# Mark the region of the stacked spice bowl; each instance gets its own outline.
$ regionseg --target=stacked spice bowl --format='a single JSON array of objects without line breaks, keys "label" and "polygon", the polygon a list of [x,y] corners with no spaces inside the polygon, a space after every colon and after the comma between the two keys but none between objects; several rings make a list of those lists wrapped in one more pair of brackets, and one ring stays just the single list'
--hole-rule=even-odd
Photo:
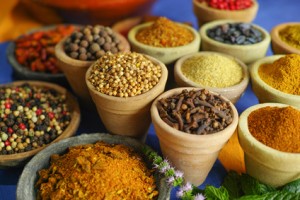
[{"label": "stacked spice bowl", "polygon": [[181,58],[175,63],[174,72],[175,81],[179,87],[192,87],[205,88],[209,90],[222,95],[230,100],[233,104],[237,102],[246,89],[249,82],[249,75],[247,66],[242,62],[238,59],[228,55],[220,53],[214,52],[200,52],[187,55]]},{"label": "stacked spice bowl", "polygon": [[245,110],[241,115],[239,120],[238,131],[239,141],[245,153],[245,163],[247,173],[257,179],[266,184],[276,187],[284,185],[287,183],[300,178],[300,142],[299,144],[300,138],[299,132],[300,126],[299,122],[300,114],[299,108],[292,107],[286,104],[272,103],[261,104],[255,105]]},{"label": "stacked spice bowl", "polygon": [[0,167],[13,167],[23,165],[33,156],[50,144],[71,136],[75,134],[80,122],[80,111],[78,103],[75,98],[65,89],[55,84],[38,81],[18,81],[0,86],[1,109],[0,112],[0,125],[2,132],[0,134]]},{"label": "stacked spice bowl", "polygon": [[200,31],[200,36],[202,40],[201,45],[201,51],[213,51],[228,54],[237,58],[246,64],[251,63],[261,58],[265,57],[268,48],[270,43],[270,36],[268,32],[263,28],[257,25],[250,23],[244,23],[239,21],[227,20],[216,20],[218,21],[213,21],[201,26]]},{"label": "stacked spice bowl", "polygon": [[260,103],[273,102],[281,103],[294,106],[296,107],[300,107],[300,77],[299,72],[300,54],[288,54],[286,55],[275,55],[266,57],[259,60],[254,63],[250,66],[250,75],[252,82],[252,88]]}]

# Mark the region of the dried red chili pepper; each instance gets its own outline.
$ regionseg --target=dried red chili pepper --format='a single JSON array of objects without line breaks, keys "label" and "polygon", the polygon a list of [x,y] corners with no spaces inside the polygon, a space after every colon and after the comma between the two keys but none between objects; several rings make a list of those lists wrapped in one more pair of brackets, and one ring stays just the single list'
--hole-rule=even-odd
[{"label": "dried red chili pepper", "polygon": [[199,0],[199,2],[201,2],[205,1],[210,7],[223,10],[240,10],[248,8],[253,5],[253,1],[251,0]]},{"label": "dried red chili pepper", "polygon": [[44,31],[38,31],[24,36],[20,38],[15,41],[16,46],[15,51],[16,60],[22,65],[28,68],[32,71],[40,72],[44,72],[53,74],[60,73],[59,69],[56,65],[56,59],[55,55],[54,50],[55,45],[63,38],[71,34],[76,28],[75,26],[71,25],[60,25],[56,27],[56,28]]}]

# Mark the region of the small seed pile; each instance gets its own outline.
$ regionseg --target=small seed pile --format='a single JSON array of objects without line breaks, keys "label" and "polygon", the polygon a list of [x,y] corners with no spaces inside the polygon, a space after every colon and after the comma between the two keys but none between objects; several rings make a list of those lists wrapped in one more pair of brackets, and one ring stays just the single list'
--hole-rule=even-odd
[{"label": "small seed pile", "polygon": [[212,94],[207,90],[203,89],[197,91],[193,90],[189,91],[188,90],[184,90],[180,93],[167,98],[163,98],[159,100],[157,106],[159,114],[163,121],[167,123],[170,126],[176,129],[187,133],[200,135],[211,134],[222,130],[232,123],[233,117],[232,110],[230,106],[230,103],[225,101],[224,99],[217,95]]},{"label": "small seed pile", "polygon": [[114,54],[108,53],[103,56],[94,63],[91,72],[89,79],[88,79],[95,89],[100,92],[111,96],[122,97],[131,97],[142,94],[148,91],[152,88],[158,83],[161,76],[161,67],[157,64],[154,63],[142,54],[132,52],[130,53],[120,53]]},{"label": "small seed pile", "polygon": [[59,136],[66,128],[70,122],[71,118],[70,113],[66,104],[66,96],[57,92],[55,90],[42,87],[31,86],[27,84],[15,87],[1,87],[0,90],[0,155],[19,153],[35,149],[49,143]]},{"label": "small seed pile", "polygon": [[113,31],[111,28],[98,25],[94,26],[87,26],[79,30],[72,33],[66,40],[64,44],[64,50],[70,57],[74,59],[78,59],[84,61],[92,61],[97,59],[104,55],[107,51],[108,52],[116,53],[124,50],[124,47],[117,35]]},{"label": "small seed pile", "polygon": [[228,44],[243,45],[249,45],[261,42],[263,38],[263,36],[261,32],[253,27],[251,24],[243,23],[227,23],[225,24],[219,25],[213,28],[207,30],[207,34],[211,39],[224,43]]}]

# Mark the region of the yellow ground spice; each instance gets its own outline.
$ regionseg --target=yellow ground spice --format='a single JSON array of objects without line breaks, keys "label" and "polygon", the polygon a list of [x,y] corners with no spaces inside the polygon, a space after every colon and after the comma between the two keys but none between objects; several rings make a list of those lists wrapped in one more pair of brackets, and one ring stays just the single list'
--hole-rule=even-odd
[{"label": "yellow ground spice", "polygon": [[272,87],[283,92],[295,95],[300,95],[300,55],[296,54],[289,54],[277,60],[272,63],[264,64],[259,67],[258,72],[258,73],[262,80]]},{"label": "yellow ground spice", "polygon": [[174,47],[186,45],[194,40],[194,36],[192,32],[191,31],[164,17],[159,17],[152,25],[141,30],[136,34],[136,38],[138,41],[147,45],[158,47]]},{"label": "yellow ground spice", "polygon": [[155,180],[152,173],[153,171],[148,169],[141,156],[133,151],[131,148],[121,144],[115,145],[107,144],[103,142],[99,142],[94,144],[81,145],[69,148],[68,153],[61,155],[52,155],[51,160],[51,165],[48,169],[44,169],[39,172],[40,177],[36,185],[38,189],[38,194],[37,199],[98,199],[116,200],[121,199],[155,199],[159,193],[156,189]]},{"label": "yellow ground spice", "polygon": [[282,40],[288,44],[298,49],[300,49],[300,25],[291,25],[284,28],[280,31],[279,30],[279,35]]},{"label": "yellow ground spice", "polygon": [[300,153],[300,117],[300,111],[290,106],[281,108],[277,107],[268,107],[270,106],[253,111],[248,117],[248,127],[251,134],[258,140],[264,144],[279,151],[295,153]]},{"label": "yellow ground spice", "polygon": [[194,82],[204,86],[224,88],[222,87],[229,87],[239,83],[243,77],[243,71],[241,66],[234,60],[224,56],[216,55],[206,55],[204,56],[194,56],[190,58],[183,62],[181,69],[183,75]]}]

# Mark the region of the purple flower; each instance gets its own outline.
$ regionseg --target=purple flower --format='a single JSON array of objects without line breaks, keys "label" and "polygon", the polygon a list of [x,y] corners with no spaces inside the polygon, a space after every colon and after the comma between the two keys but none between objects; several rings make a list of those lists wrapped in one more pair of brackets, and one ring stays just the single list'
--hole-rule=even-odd
[{"label": "purple flower", "polygon": [[192,186],[191,183],[187,182],[182,188],[182,189],[184,192],[192,190]]},{"label": "purple flower", "polygon": [[159,165],[157,164],[153,164],[153,168],[156,169],[160,168],[159,167]]},{"label": "purple flower", "polygon": [[175,173],[175,177],[178,178],[183,178],[183,172],[182,172],[178,170],[176,170]]},{"label": "purple flower", "polygon": [[194,200],[205,200],[205,197],[201,194],[199,193],[195,195]]},{"label": "purple flower", "polygon": [[180,187],[179,189],[176,193],[176,197],[178,198],[182,198],[184,194],[184,192]]},{"label": "purple flower", "polygon": [[169,177],[166,181],[169,185],[173,185],[173,183],[175,180],[173,176]]},{"label": "purple flower", "polygon": [[161,168],[159,169],[161,173],[165,173],[169,168],[169,166],[161,166],[163,167],[159,167]]}]

